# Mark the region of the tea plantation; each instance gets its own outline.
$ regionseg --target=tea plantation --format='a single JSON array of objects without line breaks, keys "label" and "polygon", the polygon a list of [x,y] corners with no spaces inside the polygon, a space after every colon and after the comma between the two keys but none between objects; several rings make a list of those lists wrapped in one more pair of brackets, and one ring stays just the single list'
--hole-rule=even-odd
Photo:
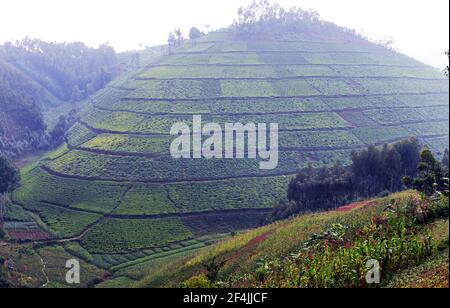
[{"label": "tea plantation", "polygon": [[[23,174],[23,186],[14,194],[14,202],[25,210],[55,239],[75,239],[79,244],[65,248],[68,253],[85,255],[84,260],[106,269],[128,263],[130,272],[139,262],[188,252],[196,248],[203,247],[228,234],[258,226],[260,218],[285,196],[289,181],[302,167],[327,165],[339,161],[346,164],[354,150],[416,136],[437,154],[448,148],[449,84],[443,73],[408,57],[368,42],[248,41],[235,41],[225,29],[185,43],[170,54],[124,78],[116,81],[93,97],[66,136],[66,145]],[[181,121],[191,125],[193,115],[202,115],[203,123],[279,123],[279,164],[275,170],[259,170],[259,160],[247,159],[176,160],[169,155],[171,125]]]}]

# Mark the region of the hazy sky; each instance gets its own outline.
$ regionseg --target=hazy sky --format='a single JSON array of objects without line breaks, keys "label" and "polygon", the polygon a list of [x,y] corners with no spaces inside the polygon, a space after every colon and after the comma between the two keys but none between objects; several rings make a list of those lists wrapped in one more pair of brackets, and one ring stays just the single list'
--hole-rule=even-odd
[{"label": "hazy sky", "polygon": [[[137,49],[140,44],[147,46],[166,43],[169,32],[179,26],[186,34],[192,25],[204,29],[208,25],[213,29],[225,27],[231,24],[235,17],[237,9],[248,4],[251,0],[0,0],[0,44],[8,40],[16,40],[26,36],[54,41],[83,41],[92,47],[108,41],[118,51]],[[358,30],[372,38],[381,39],[391,36],[396,40],[395,47],[402,52],[435,66],[442,67],[448,62],[443,53],[449,47],[449,0],[277,0],[283,7],[299,6],[305,9],[316,9],[324,19]]]}]

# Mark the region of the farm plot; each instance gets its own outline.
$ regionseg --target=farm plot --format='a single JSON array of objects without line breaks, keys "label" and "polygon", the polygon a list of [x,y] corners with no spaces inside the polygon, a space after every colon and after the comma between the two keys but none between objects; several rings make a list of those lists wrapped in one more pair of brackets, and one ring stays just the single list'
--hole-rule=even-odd
[{"label": "farm plot", "polygon": [[448,80],[422,80],[400,79],[397,78],[393,79],[388,78],[378,79],[359,78],[355,80],[370,94],[412,94],[410,93],[424,94],[432,92],[443,93],[449,91],[449,85]]},{"label": "farm plot", "polygon": [[[146,263],[166,258],[171,256],[190,252],[210,245],[226,237],[226,235],[210,235],[180,242],[159,248],[147,249],[134,252],[117,254],[93,254],[94,262],[99,267],[108,269],[113,272],[126,273],[127,276],[133,279],[138,276],[141,277],[143,271]],[[134,272],[138,266],[141,272],[141,273]]]},{"label": "farm plot", "polygon": [[314,42],[304,42],[285,41],[281,42],[252,42],[248,43],[249,50],[254,51],[260,52],[269,51],[290,52],[295,51],[318,52],[326,52],[324,51],[333,52],[340,52],[344,51],[353,52],[358,51],[363,52],[373,50],[372,46],[354,45],[345,44],[337,43],[330,43],[322,42],[324,43]]},{"label": "farm plot", "polygon": [[336,53],[330,52],[328,53],[312,53],[304,54],[305,59],[312,64],[347,65],[355,64],[356,65],[364,64],[371,65],[389,65],[396,66],[394,65],[411,66],[420,66],[425,67],[422,63],[400,54],[388,52],[362,53]]},{"label": "farm plot", "polygon": [[74,146],[75,147],[80,145],[86,142],[95,137],[96,134],[83,125],[79,123],[75,123],[66,134],[67,142],[68,142],[70,146]]},{"label": "farm plot", "polygon": [[210,66],[160,66],[152,68],[139,76],[142,78],[212,78],[270,78],[275,76],[275,68],[268,66],[216,66],[212,65]]},{"label": "farm plot", "polygon": [[30,211],[37,213],[42,220],[56,238],[66,238],[78,236],[89,226],[99,220],[103,216],[95,214],[77,211],[56,206],[43,202],[33,202],[33,201],[23,205],[24,208]]},{"label": "farm plot", "polygon": [[29,214],[25,212],[25,210],[20,206],[13,204],[9,206],[8,206],[4,217],[5,221],[20,222],[28,222],[32,220]]},{"label": "farm plot", "polygon": [[163,246],[193,238],[192,232],[184,226],[180,220],[174,219],[141,220],[139,219],[133,220],[127,219],[108,219],[92,228],[81,241],[81,245],[91,253],[116,253],[136,251],[151,248],[163,247]]},{"label": "farm plot", "polygon": [[[249,123],[279,123],[279,130],[305,130],[331,128],[346,128],[350,125],[336,113],[328,112],[318,112],[320,113],[288,114],[278,115],[274,114],[248,115],[243,114],[231,115],[203,116],[202,123],[214,122],[219,124],[223,128],[226,123],[240,123],[244,124]],[[146,116],[129,113],[123,113],[113,112],[109,114],[110,118],[105,119],[92,125],[99,129],[124,133],[138,133],[169,134],[172,127],[175,123],[182,122],[192,127],[192,116],[188,115],[180,116]],[[117,119],[126,119],[126,122],[115,123]]]},{"label": "farm plot", "polygon": [[449,119],[449,107],[447,106],[437,106],[433,107],[417,108],[417,112],[421,113],[425,119],[425,120],[429,121],[438,120],[442,120]]},{"label": "farm plot", "polygon": [[365,115],[378,123],[382,125],[392,125],[405,123],[410,122],[416,122],[425,121],[426,119],[422,113],[415,109],[403,109],[399,110],[391,109],[380,109],[376,110],[363,111],[364,115]]},{"label": "farm plot", "polygon": [[[243,208],[270,208],[280,199],[286,196],[286,190],[291,177],[274,177],[272,178],[248,179],[240,179],[199,183],[172,184],[164,186],[137,184],[128,192],[120,206],[115,213],[117,215],[147,215],[169,213],[180,213]],[[270,186],[270,190],[266,189]]]},{"label": "farm plot", "polygon": [[69,260],[74,259],[74,256],[65,251],[63,247],[59,246],[50,246],[36,250],[43,259],[46,265],[46,273],[49,277],[50,283],[47,287],[51,288],[72,287],[86,288],[96,282],[104,280],[108,274],[93,265],[80,260],[80,284],[74,286],[66,283],[66,275],[68,270],[65,263]]},{"label": "farm plot", "polygon": [[418,122],[422,121],[425,122],[439,120],[444,120],[449,118],[449,112],[447,107],[427,107],[425,108],[416,108],[396,110],[394,109],[385,109],[373,110],[365,111],[364,114],[374,120],[383,125],[388,125],[405,123],[410,122]]},{"label": "farm plot", "polygon": [[369,128],[359,128],[352,130],[352,133],[360,139],[364,144],[369,145],[378,144],[384,142],[396,140],[413,136],[411,132],[404,128],[400,126],[391,126],[393,127]]},{"label": "farm plot", "polygon": [[[259,166],[260,160],[254,159],[205,159],[201,160],[195,159],[174,159],[169,156],[163,156],[152,160],[139,157],[127,157],[96,154],[78,151],[73,151],[51,163],[47,166],[56,172],[73,177],[79,177],[100,180],[140,181],[153,183],[176,182],[192,180],[200,181],[231,178],[267,176],[283,174],[293,174],[310,162],[321,163],[323,159],[315,159],[323,152],[309,153],[300,153],[296,151],[285,151],[279,153],[279,163],[277,168],[273,170],[260,170]],[[333,162],[333,150],[325,154],[326,159],[324,163]],[[337,156],[341,156],[337,150]]]},{"label": "farm plot", "polygon": [[441,122],[423,123],[419,123],[404,125],[405,128],[409,130],[412,134],[422,136],[443,135],[448,135],[449,133],[449,125],[448,121],[439,121]]},{"label": "farm plot", "polygon": [[414,67],[392,66],[354,66],[344,65],[346,66],[333,65],[332,68],[337,71],[340,76],[351,77],[408,77],[417,78],[442,78],[442,71],[429,67]]},{"label": "farm plot", "polygon": [[82,145],[81,148],[94,150],[127,153],[164,154],[162,153],[169,154],[170,143],[171,141],[169,137],[151,137],[125,135],[107,134],[101,134]]},{"label": "farm plot", "polygon": [[432,138],[428,138],[424,139],[425,143],[432,149],[436,152],[442,155],[444,153],[445,149],[449,149],[449,137],[447,134],[447,136]]},{"label": "farm plot", "polygon": [[50,175],[39,168],[34,168],[23,181],[23,185],[15,192],[15,200],[26,207],[30,204],[41,201],[53,204],[57,204],[69,208],[69,207],[88,210],[103,213],[109,213],[117,204],[126,187],[125,185],[120,185],[113,183],[76,180],[77,179],[66,179]]},{"label": "farm plot", "polygon": [[343,131],[335,130],[337,131],[317,132],[312,131],[308,132],[282,132],[279,137],[280,141],[280,147],[286,149],[290,148],[295,149],[295,148],[308,149],[321,148],[325,149],[342,148],[348,148],[362,146],[364,145],[349,131]]},{"label": "farm plot", "polygon": [[248,51],[248,47],[246,42],[236,42],[228,41],[230,42],[216,43],[213,48],[207,51],[210,52],[217,53],[224,52],[241,52]]},{"label": "farm plot", "polygon": [[367,109],[372,108],[374,107],[372,103],[365,97],[338,97],[334,98],[322,98],[323,102],[327,105],[329,109],[334,110],[339,110],[339,111],[359,109]]},{"label": "farm plot", "polygon": [[193,42],[187,42],[181,47],[177,49],[177,52],[184,52],[182,53],[188,52],[186,53],[192,52],[194,53],[205,52],[209,50],[215,46],[217,44],[212,43],[202,42],[195,42],[191,41]]},{"label": "farm plot", "polygon": [[351,80],[321,79],[312,79],[307,82],[322,95],[346,95],[363,94],[366,92],[364,88],[361,87],[358,83]]},{"label": "farm plot", "polygon": [[292,177],[269,177],[271,178],[249,179],[239,179],[201,183],[192,183],[168,185],[166,188],[171,201],[177,206],[179,212],[196,212],[210,210],[219,210],[243,208],[270,208],[279,200],[286,197],[286,189]]},{"label": "farm plot", "polygon": [[118,209],[113,213],[117,215],[149,215],[160,214],[175,213],[181,210],[175,206],[169,196],[166,187],[159,185],[153,185],[135,184],[131,190],[127,192]]},{"label": "farm plot", "polygon": [[[257,53],[250,53],[218,53],[212,54],[209,60],[209,64],[234,64],[238,65],[255,64],[264,64],[264,63]],[[191,64],[197,64],[196,62]]]},{"label": "farm plot", "polygon": [[40,229],[35,222],[6,222],[4,225],[4,229],[10,238],[17,241],[26,241],[28,240],[33,241],[37,241],[49,239],[50,235],[46,232]]},{"label": "farm plot", "polygon": [[221,80],[221,88],[222,96],[227,97],[264,97],[277,96],[278,92],[274,88],[271,82],[260,80]]},{"label": "farm plot", "polygon": [[203,64],[207,64],[210,62],[211,54],[201,53],[202,54],[176,55],[178,54],[173,55],[163,58],[160,62],[160,64],[167,65],[182,65]]},{"label": "farm plot", "polygon": [[215,234],[230,233],[238,231],[252,229],[260,226],[270,211],[266,212],[256,213],[232,213],[234,212],[227,213],[213,214],[196,217],[184,217],[180,219],[186,227],[196,236],[202,236],[210,234]]},{"label": "farm plot", "polygon": [[367,96],[367,99],[372,103],[373,107],[378,108],[391,108],[402,107],[406,107],[406,106],[403,102],[399,100],[397,96]]},{"label": "farm plot", "polygon": [[151,98],[164,100],[165,99],[181,99],[204,98],[209,98],[220,97],[221,91],[220,86],[220,82],[215,80],[134,80],[129,82],[132,85],[136,85],[138,89],[130,93],[126,98]]},{"label": "farm plot", "polygon": [[221,99],[198,101],[185,101],[181,102],[159,101],[121,101],[108,106],[112,111],[117,110],[153,114],[162,112],[169,113],[198,115],[201,114],[219,114],[223,113],[227,114],[264,113],[280,113],[308,111],[325,111],[330,109],[329,105],[324,103],[323,99],[313,98],[275,98],[271,99],[263,98],[237,98],[233,99]]},{"label": "farm plot", "polygon": [[294,96],[309,96],[320,95],[320,93],[313,87],[309,81],[301,80],[274,80],[270,81],[256,80],[246,80],[242,81],[230,80],[221,81],[222,91],[222,96],[227,97],[262,97],[281,96],[285,97]]},{"label": "farm plot", "polygon": [[406,106],[413,107],[421,107],[441,105],[448,105],[449,103],[449,95],[447,94],[428,94],[426,95],[400,95],[396,97],[399,101],[403,102]]},{"label": "farm plot", "polygon": [[310,64],[305,58],[303,54],[299,53],[270,53],[258,52],[257,54],[259,58],[260,58],[262,63],[269,64]]}]

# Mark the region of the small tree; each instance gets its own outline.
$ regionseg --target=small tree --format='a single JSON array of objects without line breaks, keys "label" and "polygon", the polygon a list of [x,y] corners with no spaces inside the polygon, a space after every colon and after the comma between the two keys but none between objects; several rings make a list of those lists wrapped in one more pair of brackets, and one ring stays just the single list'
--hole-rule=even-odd
[{"label": "small tree", "polygon": [[0,156],[0,227],[2,227],[3,219],[6,210],[7,194],[13,192],[18,186],[20,182],[20,174],[14,166],[6,157]]},{"label": "small tree", "polygon": [[204,34],[204,33],[200,31],[197,27],[192,27],[189,34],[189,37],[191,40],[199,38],[203,36]]}]

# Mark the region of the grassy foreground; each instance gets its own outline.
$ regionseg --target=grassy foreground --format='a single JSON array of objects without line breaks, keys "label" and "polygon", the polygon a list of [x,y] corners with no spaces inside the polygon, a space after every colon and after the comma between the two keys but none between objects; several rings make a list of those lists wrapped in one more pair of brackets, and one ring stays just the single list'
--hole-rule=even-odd
[{"label": "grassy foreground", "polygon": [[239,235],[202,250],[193,256],[172,260],[131,286],[136,287],[284,287],[292,288],[341,287],[372,287],[366,283],[367,268],[365,263],[372,258],[381,264],[381,283],[376,287],[448,287],[448,260],[449,240],[448,197],[430,201],[412,190],[384,198],[350,205],[328,213],[309,214],[274,224]]}]

